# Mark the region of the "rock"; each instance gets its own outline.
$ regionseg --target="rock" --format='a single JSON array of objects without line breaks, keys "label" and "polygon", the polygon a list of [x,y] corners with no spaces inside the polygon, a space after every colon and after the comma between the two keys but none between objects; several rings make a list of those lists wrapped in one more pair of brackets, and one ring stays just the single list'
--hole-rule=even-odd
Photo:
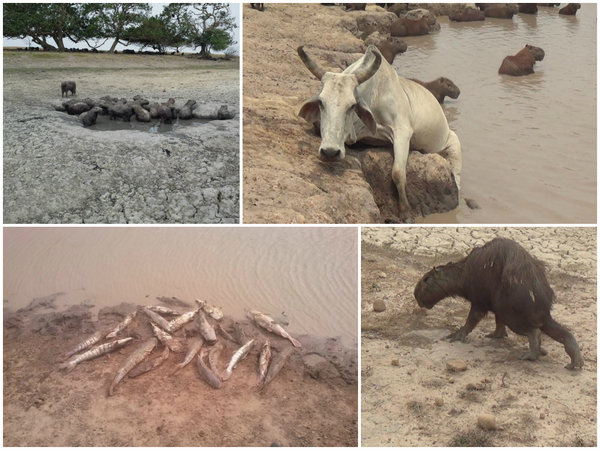
[{"label": "rock", "polygon": [[481,209],[481,208],[478,203],[474,200],[465,198],[465,201],[468,207],[473,210],[474,209]]},{"label": "rock", "polygon": [[452,377],[448,379],[448,382],[452,384],[455,382],[455,379]]},{"label": "rock", "polygon": [[453,372],[462,371],[466,371],[467,369],[467,365],[465,361],[461,360],[452,360],[446,362],[446,367],[448,371]]},{"label": "rock", "polygon": [[367,46],[372,45],[378,46],[380,44],[386,40],[386,35],[382,34],[377,31],[374,31],[374,32],[367,34],[367,32],[363,33],[361,36]]},{"label": "rock", "polygon": [[391,365],[394,366],[399,366],[399,359],[394,359],[391,361]]},{"label": "rock", "polygon": [[546,415],[544,413],[540,413],[540,419],[543,419],[541,420],[545,419]]},{"label": "rock", "polygon": [[370,33],[377,31],[382,34],[389,34],[389,32],[391,25],[397,18],[395,14],[388,12],[367,12],[361,12],[357,14],[356,23],[358,29],[362,34],[366,31]]},{"label": "rock", "polygon": [[444,402],[443,398],[441,397],[436,397],[435,400],[435,405],[438,406],[443,406]]},{"label": "rock", "polygon": [[235,111],[229,111],[227,105],[215,104],[216,103],[202,104],[197,103],[194,107],[192,113],[192,117],[196,119],[211,120],[223,120],[227,118],[233,118],[235,114]]},{"label": "rock", "polygon": [[305,367],[305,371],[313,378],[318,379],[328,379],[339,378],[340,374],[334,366],[325,358],[317,354],[310,354],[303,357],[303,362]]},{"label": "rock", "polygon": [[493,430],[497,429],[496,420],[495,416],[488,414],[480,414],[477,419],[477,422],[480,427],[485,430]]},{"label": "rock", "polygon": [[386,278],[387,276],[387,274],[383,272],[380,272],[378,276],[380,277],[378,278]]},{"label": "rock", "polygon": [[483,385],[479,383],[469,383],[466,385],[466,389],[469,390],[483,390],[485,389]]},{"label": "rock", "polygon": [[384,301],[380,299],[373,301],[373,311],[376,312],[382,312],[386,310],[387,309],[386,305]]}]

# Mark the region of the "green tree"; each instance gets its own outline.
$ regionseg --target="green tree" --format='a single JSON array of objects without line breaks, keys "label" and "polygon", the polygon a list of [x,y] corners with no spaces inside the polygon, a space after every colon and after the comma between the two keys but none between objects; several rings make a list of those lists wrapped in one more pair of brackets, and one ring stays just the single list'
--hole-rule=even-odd
[{"label": "green tree", "polygon": [[141,48],[149,47],[164,53],[168,47],[177,47],[183,39],[181,37],[173,33],[166,22],[157,17],[151,17],[143,21],[141,25],[132,28],[126,31],[123,36],[129,44],[136,44]]}]

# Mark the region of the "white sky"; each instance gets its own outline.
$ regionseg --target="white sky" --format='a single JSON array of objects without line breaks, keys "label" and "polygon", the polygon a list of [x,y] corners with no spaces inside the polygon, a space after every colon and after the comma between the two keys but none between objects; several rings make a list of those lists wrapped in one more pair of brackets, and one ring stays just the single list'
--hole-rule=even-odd
[{"label": "white sky", "polygon": [[[234,38],[237,43],[238,49],[240,48],[239,44],[240,40],[239,36],[240,32],[240,3],[230,3],[230,8],[231,16],[234,17],[237,27],[234,31]],[[11,39],[3,38],[3,46],[14,47],[27,47],[28,43],[27,40],[21,39]],[[89,48],[85,42],[81,42],[78,44],[73,43],[70,39],[64,38],[64,44],[66,48]],[[157,15],[161,13],[165,5],[169,3],[150,3],[152,7],[152,15]],[[113,39],[109,39],[105,44],[99,47],[99,50],[109,50],[113,42]],[[118,44],[116,48],[118,50],[122,50],[126,48],[133,49],[137,51],[138,47],[133,45],[128,47]],[[51,45],[55,45],[53,38],[48,40]],[[31,46],[39,46],[32,42]],[[187,49],[186,50],[191,51],[191,49]]]}]

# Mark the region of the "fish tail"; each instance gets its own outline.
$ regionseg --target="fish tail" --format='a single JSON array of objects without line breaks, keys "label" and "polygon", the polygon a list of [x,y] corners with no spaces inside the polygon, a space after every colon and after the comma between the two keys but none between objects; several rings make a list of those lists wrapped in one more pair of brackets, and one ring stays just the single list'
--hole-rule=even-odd
[{"label": "fish tail", "polygon": [[183,367],[179,365],[177,365],[175,370],[171,373],[171,376],[173,376],[177,374]]},{"label": "fish tail", "polygon": [[111,396],[113,395],[115,387],[116,387],[116,384],[113,382],[109,388],[108,395]]},{"label": "fish tail", "polygon": [[225,371],[221,373],[221,380],[224,381],[228,380],[230,377],[232,373],[232,371],[230,370],[225,370]]},{"label": "fish tail", "polygon": [[58,368],[61,370],[63,370],[67,373],[71,372],[75,367],[77,365],[70,362],[65,363],[59,364]]},{"label": "fish tail", "polygon": [[301,347],[301,343],[297,340],[291,337],[290,336],[290,340],[294,346],[295,347],[299,348]]}]

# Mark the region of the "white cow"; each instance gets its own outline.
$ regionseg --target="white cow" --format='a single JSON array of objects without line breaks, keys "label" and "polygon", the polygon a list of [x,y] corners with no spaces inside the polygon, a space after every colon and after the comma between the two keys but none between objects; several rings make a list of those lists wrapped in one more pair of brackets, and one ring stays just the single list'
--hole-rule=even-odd
[{"label": "white cow", "polygon": [[412,217],[406,194],[406,165],[410,148],[427,153],[439,153],[449,161],[456,184],[460,191],[460,176],[462,163],[460,143],[455,133],[450,130],[442,108],[433,95],[425,87],[399,76],[374,45],[369,47],[363,56],[341,73],[324,72],[299,46],[298,53],[304,64],[323,84],[321,92],[304,104],[298,115],[312,124],[319,120],[322,140],[318,155],[324,161],[336,161],[345,158],[345,145],[362,141],[372,145],[388,145],[392,142],[394,149],[394,160],[392,176],[399,194],[400,220],[406,220]]}]

